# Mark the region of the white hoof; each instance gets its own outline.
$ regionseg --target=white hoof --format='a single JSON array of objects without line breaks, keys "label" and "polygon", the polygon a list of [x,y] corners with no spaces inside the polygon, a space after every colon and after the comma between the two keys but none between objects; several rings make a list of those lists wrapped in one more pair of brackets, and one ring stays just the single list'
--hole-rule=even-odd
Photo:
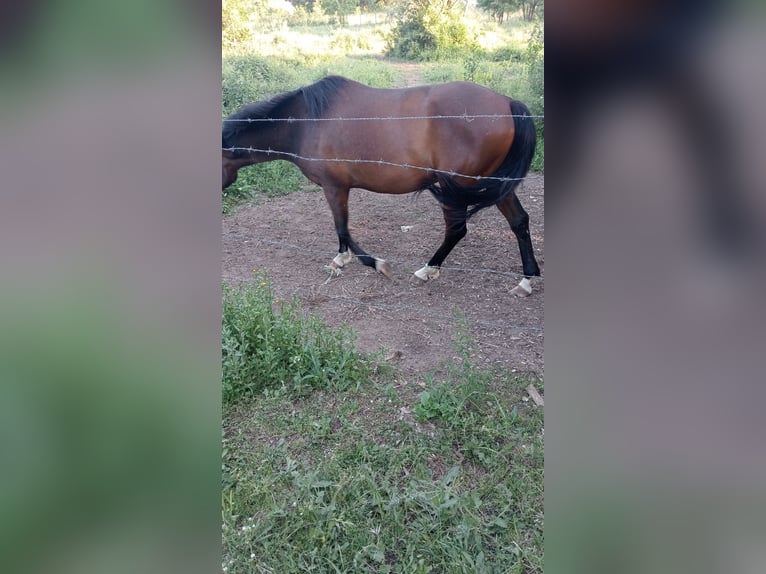
[{"label": "white hoof", "polygon": [[524,277],[516,287],[511,290],[511,294],[518,297],[528,297],[532,292],[531,282],[528,277]]},{"label": "white hoof", "polygon": [[440,274],[439,268],[426,265],[422,268],[418,270],[414,273],[412,283],[415,285],[421,285],[430,280],[438,278]]},{"label": "white hoof", "polygon": [[342,253],[338,253],[332,261],[329,267],[336,268],[342,268],[353,260],[353,256],[348,252],[350,251],[346,251]]},{"label": "white hoof", "polygon": [[393,270],[391,264],[384,260],[375,258],[375,269],[389,279],[392,279]]}]

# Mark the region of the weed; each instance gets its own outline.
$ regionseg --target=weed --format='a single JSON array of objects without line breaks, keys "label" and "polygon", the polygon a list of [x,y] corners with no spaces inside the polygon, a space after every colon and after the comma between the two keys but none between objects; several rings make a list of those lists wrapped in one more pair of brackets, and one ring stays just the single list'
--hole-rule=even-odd
[{"label": "weed", "polygon": [[328,329],[315,317],[303,315],[297,300],[275,303],[269,278],[256,274],[254,283],[237,288],[224,286],[222,330],[223,402],[232,403],[255,394],[267,388],[283,388],[292,393],[300,394],[314,388],[331,388],[341,390],[357,387],[369,378],[372,367],[354,348],[352,335],[349,331]]}]

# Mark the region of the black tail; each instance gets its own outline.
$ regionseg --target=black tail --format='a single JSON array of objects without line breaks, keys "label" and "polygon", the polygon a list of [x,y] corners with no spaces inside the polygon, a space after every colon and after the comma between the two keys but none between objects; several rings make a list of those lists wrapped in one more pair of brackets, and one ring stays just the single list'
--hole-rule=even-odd
[{"label": "black tail", "polygon": [[516,100],[511,100],[510,107],[514,120],[515,132],[512,144],[502,164],[491,177],[502,178],[506,181],[492,179],[480,180],[475,184],[466,187],[459,185],[451,176],[439,176],[439,187],[433,186],[429,189],[441,204],[460,210],[467,209],[467,218],[480,210],[498,203],[515,190],[519,183],[528,173],[536,148],[536,135],[535,126],[529,110],[525,104]]}]

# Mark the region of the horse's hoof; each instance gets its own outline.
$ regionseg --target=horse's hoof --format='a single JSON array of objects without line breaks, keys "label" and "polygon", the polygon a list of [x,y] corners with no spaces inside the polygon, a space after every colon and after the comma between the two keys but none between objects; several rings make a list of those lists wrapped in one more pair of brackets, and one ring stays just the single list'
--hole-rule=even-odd
[{"label": "horse's hoof", "polygon": [[422,268],[416,271],[414,274],[415,277],[425,282],[432,279],[437,279],[440,275],[440,269],[437,267],[432,267],[427,265]]},{"label": "horse's hoof", "polygon": [[527,291],[523,289],[519,286],[517,286],[511,290],[511,294],[517,297],[527,297],[532,294],[531,293],[530,291]]},{"label": "horse's hoof", "polygon": [[393,271],[392,267],[390,263],[384,260],[376,259],[375,262],[375,267],[377,271],[384,275],[387,279],[392,279]]},{"label": "horse's hoof", "polygon": [[426,284],[427,283],[427,279],[423,279],[414,274],[411,277],[409,282],[411,286],[416,287],[420,287]]},{"label": "horse's hoof", "polygon": [[511,294],[517,297],[528,297],[532,292],[531,284],[528,278],[524,277],[519,284],[511,290]]}]

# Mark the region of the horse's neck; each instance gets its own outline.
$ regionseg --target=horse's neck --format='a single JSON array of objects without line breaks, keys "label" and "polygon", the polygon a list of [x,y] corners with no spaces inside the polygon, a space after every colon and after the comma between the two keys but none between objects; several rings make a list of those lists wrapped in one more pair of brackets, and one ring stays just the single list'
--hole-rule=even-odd
[{"label": "horse's neck", "polygon": [[[278,122],[270,123],[263,123],[264,128],[243,139],[244,146],[259,151],[254,151],[247,160],[247,165],[272,161],[281,159],[291,161],[295,160],[292,156],[298,152],[298,146],[300,126],[286,122]],[[281,152],[279,153],[267,153],[269,152]]]},{"label": "horse's neck", "polygon": [[[303,131],[306,127],[305,122],[271,121],[254,123],[254,128],[242,134],[239,140],[239,146],[253,150],[247,156],[241,160],[243,166],[283,159],[294,162],[299,151]],[[297,98],[279,108],[277,118],[305,118],[305,105],[302,100]]]}]

